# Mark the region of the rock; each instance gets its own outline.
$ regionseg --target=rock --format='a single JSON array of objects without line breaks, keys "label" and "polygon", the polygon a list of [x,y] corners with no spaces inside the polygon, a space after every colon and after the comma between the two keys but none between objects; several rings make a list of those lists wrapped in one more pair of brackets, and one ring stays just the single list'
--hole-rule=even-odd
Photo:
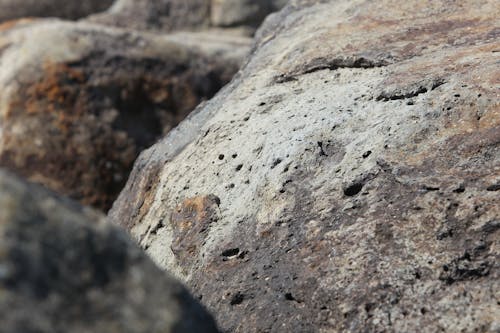
[{"label": "rock", "polygon": [[500,314],[498,303],[500,284],[500,208],[498,204],[500,177],[500,113],[498,101],[499,34],[496,1],[426,1],[301,1],[292,1],[283,11],[268,18],[258,33],[255,51],[236,79],[156,145],[142,153],[125,188],[109,214],[113,222],[125,226],[159,265],[172,271],[193,288],[216,317],[225,332],[451,332],[498,331]]},{"label": "rock", "polygon": [[269,1],[271,0],[262,0],[258,1],[252,0],[212,0],[211,11],[211,23],[215,26],[234,26],[243,25],[258,26],[264,19],[267,15],[280,9],[285,5],[287,1],[279,0]]},{"label": "rock", "polygon": [[92,0],[78,1],[56,0],[0,0],[0,22],[15,19],[27,17],[57,17],[71,19],[75,19],[105,10],[114,2],[111,0]]},{"label": "rock", "polygon": [[113,26],[124,27],[141,30],[148,30],[168,32],[179,30],[191,30],[209,27],[210,0],[116,0],[109,10],[103,13],[94,15],[88,18],[90,21]]},{"label": "rock", "polygon": [[[116,0],[112,7],[106,12],[93,15],[87,19],[90,21],[114,26],[145,30],[168,32],[179,30],[198,30],[210,27],[230,27],[247,26],[255,28],[262,22],[267,15],[282,8],[286,4],[287,0],[261,0],[257,1],[249,0]],[[249,31],[243,30],[245,34],[252,33],[254,28]]]},{"label": "rock", "polygon": [[181,33],[164,36],[136,33],[84,23],[74,23],[55,20],[28,21],[24,20],[9,29],[0,31],[0,165],[28,178],[89,205],[107,210],[123,186],[134,161],[140,151],[154,143],[157,138],[172,128],[201,102],[216,93],[237,71],[250,46],[250,39],[225,34]]},{"label": "rock", "polygon": [[218,332],[212,318],[181,284],[155,266],[124,233],[107,223],[99,213],[57,196],[38,186],[25,183],[2,170],[0,176],[0,332],[76,332],[148,332]]}]

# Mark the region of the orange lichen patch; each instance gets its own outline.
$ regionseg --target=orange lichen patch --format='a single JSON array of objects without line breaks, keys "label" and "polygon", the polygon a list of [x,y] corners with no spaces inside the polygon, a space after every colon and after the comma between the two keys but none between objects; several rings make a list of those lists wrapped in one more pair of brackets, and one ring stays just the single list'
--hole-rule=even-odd
[{"label": "orange lichen patch", "polygon": [[18,25],[29,23],[30,23],[36,19],[34,18],[20,18],[22,19],[17,19],[6,21],[0,24],[0,32],[4,31],[9,30],[14,27]]}]

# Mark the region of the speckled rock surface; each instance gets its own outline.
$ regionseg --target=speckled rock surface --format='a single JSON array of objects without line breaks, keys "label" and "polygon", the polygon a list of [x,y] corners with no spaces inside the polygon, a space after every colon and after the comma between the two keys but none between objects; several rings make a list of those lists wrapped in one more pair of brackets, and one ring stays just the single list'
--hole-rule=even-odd
[{"label": "speckled rock surface", "polygon": [[251,41],[246,38],[216,33],[182,33],[160,36],[133,32],[84,23],[76,23],[53,20],[22,20],[0,31],[0,165],[66,195],[104,210],[108,209],[123,186],[134,161],[140,151],[154,143],[156,139],[174,126],[201,102],[216,93],[235,73],[248,52]]},{"label": "speckled rock surface", "polygon": [[108,224],[99,213],[57,196],[38,186],[25,183],[0,169],[0,333],[39,333],[92,332],[167,333],[218,332],[214,322],[204,308],[198,304],[181,284],[160,270],[128,237],[124,232]]},{"label": "speckled rock surface", "polygon": [[57,0],[0,0],[0,22],[15,19],[27,17],[57,17],[71,19],[75,19],[106,10],[113,2],[113,0],[89,0],[79,1]]},{"label": "speckled rock surface", "polygon": [[259,32],[256,50],[238,77],[155,146],[141,154],[126,187],[109,215],[115,223],[126,226],[156,262],[185,280],[215,314],[226,332],[495,332],[500,329],[499,206],[500,172],[499,39],[497,1],[341,1],[292,1],[285,9],[269,18]]}]

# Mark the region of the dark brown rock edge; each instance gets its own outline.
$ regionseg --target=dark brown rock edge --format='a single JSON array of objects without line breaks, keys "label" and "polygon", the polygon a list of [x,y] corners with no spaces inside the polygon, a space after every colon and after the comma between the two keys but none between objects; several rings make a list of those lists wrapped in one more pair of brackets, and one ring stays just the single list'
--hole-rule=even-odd
[{"label": "dark brown rock edge", "polygon": [[123,332],[137,333],[170,332],[217,332],[214,321],[181,284],[157,268],[123,232],[108,224],[100,214],[49,192],[38,186],[25,183],[5,171],[0,172],[0,333]]}]

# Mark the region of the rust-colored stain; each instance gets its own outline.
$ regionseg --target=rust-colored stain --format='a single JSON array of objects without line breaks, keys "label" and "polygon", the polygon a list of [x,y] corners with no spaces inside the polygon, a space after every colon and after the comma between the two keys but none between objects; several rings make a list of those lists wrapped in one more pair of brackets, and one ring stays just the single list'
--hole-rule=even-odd
[{"label": "rust-colored stain", "polygon": [[218,198],[214,195],[206,195],[185,199],[174,211],[171,216],[171,221],[174,231],[174,238],[172,242],[171,248],[179,261],[190,263],[196,262],[196,258],[203,243],[211,223],[217,220],[217,209],[220,202]]},{"label": "rust-colored stain", "polygon": [[86,76],[82,71],[72,68],[65,64],[46,62],[43,66],[43,75],[41,79],[27,88],[24,98],[24,110],[29,115],[35,115],[41,113],[49,113],[54,115],[53,120],[56,127],[63,132],[67,132],[71,123],[77,121],[85,112],[85,93],[84,86],[86,82]]},{"label": "rust-colored stain", "polygon": [[35,20],[35,18],[23,18],[19,19],[15,19],[6,21],[0,24],[0,32],[6,31],[9,30],[14,27],[21,24],[29,23]]}]

